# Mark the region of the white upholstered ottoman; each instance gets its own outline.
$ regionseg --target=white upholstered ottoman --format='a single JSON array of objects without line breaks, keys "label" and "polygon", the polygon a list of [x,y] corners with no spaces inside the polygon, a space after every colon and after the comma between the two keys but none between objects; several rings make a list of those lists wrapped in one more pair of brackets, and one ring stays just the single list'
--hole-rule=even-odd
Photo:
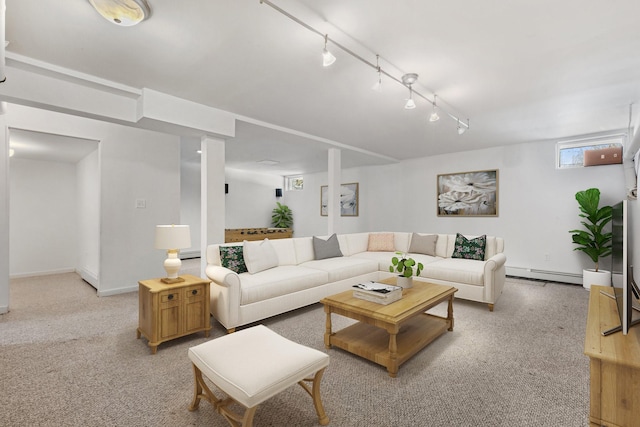
[{"label": "white upholstered ottoman", "polygon": [[[320,382],[325,369],[329,363],[329,355],[291,341],[262,325],[258,325],[207,342],[190,348],[187,353],[193,364],[195,379],[194,398],[188,410],[197,410],[201,398],[209,401],[219,413],[225,417],[232,426],[252,427],[254,415],[259,404],[298,382],[312,398],[321,425],[327,425],[329,421],[322,404],[320,394]],[[223,399],[217,398],[203,380],[203,375],[229,397]],[[238,414],[228,407],[234,400],[247,408],[244,414]]]}]

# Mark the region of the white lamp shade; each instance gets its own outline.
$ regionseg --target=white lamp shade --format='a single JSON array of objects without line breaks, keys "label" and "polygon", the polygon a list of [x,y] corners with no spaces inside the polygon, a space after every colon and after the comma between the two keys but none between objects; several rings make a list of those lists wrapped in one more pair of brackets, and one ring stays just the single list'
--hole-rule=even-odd
[{"label": "white lamp shade", "polygon": [[155,248],[160,249],[183,249],[191,247],[190,230],[188,225],[156,225],[155,242]]}]

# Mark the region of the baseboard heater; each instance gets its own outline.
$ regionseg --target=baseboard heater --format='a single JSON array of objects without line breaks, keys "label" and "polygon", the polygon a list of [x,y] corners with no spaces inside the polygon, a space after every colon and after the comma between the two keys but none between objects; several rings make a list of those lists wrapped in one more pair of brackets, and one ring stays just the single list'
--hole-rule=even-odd
[{"label": "baseboard heater", "polygon": [[577,284],[582,284],[582,275],[573,273],[554,271],[517,267],[507,267],[505,268],[507,276],[512,276],[526,278],[545,280],[557,282]]}]

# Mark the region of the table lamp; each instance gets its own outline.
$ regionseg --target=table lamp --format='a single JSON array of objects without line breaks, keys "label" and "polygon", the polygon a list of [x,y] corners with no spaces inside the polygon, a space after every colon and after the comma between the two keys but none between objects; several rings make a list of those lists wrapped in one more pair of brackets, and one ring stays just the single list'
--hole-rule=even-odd
[{"label": "table lamp", "polygon": [[167,250],[167,257],[164,263],[164,267],[167,273],[167,277],[160,280],[165,283],[169,284],[183,282],[184,278],[178,277],[178,272],[181,266],[181,260],[178,258],[179,250],[191,247],[190,230],[188,225],[157,225],[155,236],[155,248]]}]

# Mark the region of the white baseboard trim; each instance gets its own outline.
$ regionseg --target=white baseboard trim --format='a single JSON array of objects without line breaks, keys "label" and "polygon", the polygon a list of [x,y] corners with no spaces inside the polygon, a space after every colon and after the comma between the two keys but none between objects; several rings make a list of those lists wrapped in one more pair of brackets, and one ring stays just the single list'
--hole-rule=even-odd
[{"label": "white baseboard trim", "polygon": [[9,307],[7,306],[0,306],[0,315],[3,314],[5,314],[9,312]]},{"label": "white baseboard trim", "polygon": [[76,270],[72,268],[70,269],[61,269],[44,271],[40,271],[14,274],[10,275],[10,279],[14,279],[21,278],[41,276],[58,274],[71,273],[76,272]]},{"label": "white baseboard trim", "polygon": [[133,292],[137,292],[138,290],[138,286],[134,286],[132,287],[131,287],[111,289],[107,291],[100,291],[98,290],[97,294],[99,297],[116,295],[126,293]]},{"label": "white baseboard trim", "polygon": [[181,251],[178,258],[183,259],[200,258],[201,256],[201,252],[197,250],[194,250],[190,251]]},{"label": "white baseboard trim", "polygon": [[507,275],[511,276],[543,280],[565,283],[578,284],[582,285],[582,274],[542,270],[529,268],[517,267],[506,267],[505,269]]},{"label": "white baseboard trim", "polygon": [[84,269],[80,269],[75,271],[81,276],[81,278],[92,286],[97,290],[98,289],[99,281],[98,276],[94,273],[88,270]]}]

